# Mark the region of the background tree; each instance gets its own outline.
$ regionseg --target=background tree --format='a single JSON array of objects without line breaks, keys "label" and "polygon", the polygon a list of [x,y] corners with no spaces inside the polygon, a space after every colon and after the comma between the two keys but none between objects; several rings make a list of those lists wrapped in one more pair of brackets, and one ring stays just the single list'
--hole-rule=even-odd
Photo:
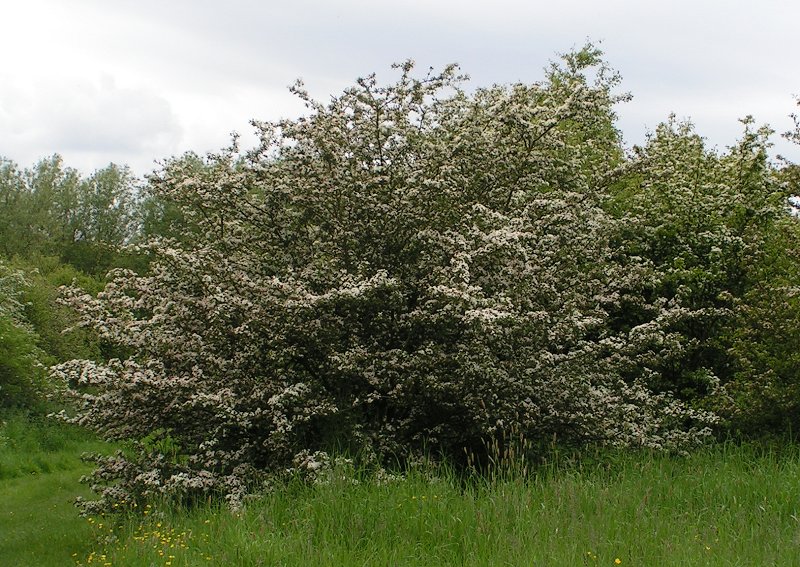
[{"label": "background tree", "polygon": [[12,162],[6,160],[0,163],[0,199],[2,203],[2,253],[7,258],[31,258],[52,256],[84,272],[102,277],[111,266],[120,263],[122,256],[119,247],[131,241],[138,231],[139,219],[137,181],[128,168],[112,164],[84,179],[76,170],[64,166],[61,156],[56,155],[37,163],[34,167],[22,171]]},{"label": "background tree", "polygon": [[[800,305],[797,300],[800,287],[800,221],[794,201],[798,194],[797,165],[786,162],[779,169],[766,163],[766,142],[755,138],[749,131],[732,158],[738,157],[738,178],[745,181],[737,207],[737,221],[748,244],[740,261],[747,279],[744,291],[736,300],[731,323],[724,331],[723,340],[731,360],[729,380],[723,389],[718,411],[727,418],[731,429],[740,435],[759,436],[774,434],[795,436],[800,426],[800,384],[798,380],[800,365]],[[783,134],[790,140],[800,142],[797,125],[794,131]],[[752,147],[756,149],[759,159],[742,159]],[[758,187],[769,187],[768,191],[758,191]]]},{"label": "background tree", "polygon": [[76,322],[72,309],[58,303],[58,286],[74,284],[89,292],[99,292],[106,272],[113,265],[128,265],[143,269],[145,263],[139,258],[122,251],[120,247],[133,238],[138,230],[137,182],[127,168],[111,165],[84,179],[73,169],[64,166],[58,155],[41,161],[30,169],[22,170],[9,160],[0,160],[0,257],[5,281],[14,283],[5,287],[3,325],[0,343],[3,354],[4,405],[43,409],[40,402],[52,388],[43,378],[45,366],[77,356],[95,359],[112,352],[99,343],[93,333],[82,330],[67,332]]},{"label": "background tree", "polygon": [[0,261],[0,410],[11,408],[27,408],[34,407],[43,401],[46,371],[44,365],[50,361],[37,345],[38,338],[25,316],[22,295],[28,283],[21,272],[11,269]]},{"label": "background tree", "polygon": [[[768,161],[769,128],[754,129],[752,118],[746,118],[742,139],[723,153],[708,150],[691,125],[672,120],[659,126],[644,149],[640,149],[630,176],[616,186],[610,209],[624,220],[618,243],[628,256],[642,257],[653,266],[656,276],[646,294],[694,314],[671,323],[671,335],[679,339],[661,360],[641,358],[638,364],[653,367],[662,383],[654,388],[671,390],[683,399],[712,407],[726,419],[727,431],[758,435],[779,430],[778,423],[793,415],[798,336],[790,331],[796,319],[793,286],[797,286],[797,219],[789,213],[790,185],[783,180],[785,174]],[[638,325],[651,314],[628,308],[616,315],[617,324],[628,326]]]},{"label": "background tree", "polygon": [[137,180],[128,168],[111,164],[105,168],[97,171],[81,183],[77,203],[75,219],[72,224],[72,238],[62,251],[62,260],[87,273],[102,275],[111,267],[120,263],[121,252],[120,247],[131,242],[138,232],[140,221],[137,199],[138,195]]}]

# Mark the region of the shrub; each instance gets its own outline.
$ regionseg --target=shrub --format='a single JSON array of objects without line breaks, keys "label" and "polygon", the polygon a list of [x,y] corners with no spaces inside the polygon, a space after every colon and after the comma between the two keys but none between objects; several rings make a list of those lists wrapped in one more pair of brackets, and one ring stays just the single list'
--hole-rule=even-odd
[{"label": "shrub", "polygon": [[[680,336],[679,346],[651,367],[660,377],[662,386],[684,399],[713,408],[723,419],[722,433],[752,436],[781,433],[789,426],[797,430],[798,357],[800,334],[797,330],[797,287],[800,282],[797,260],[800,228],[797,217],[789,213],[788,200],[792,196],[791,167],[777,169],[768,159],[770,129],[753,127],[753,118],[743,119],[744,132],[739,142],[723,152],[710,151],[690,124],[671,121],[661,125],[639,153],[635,173],[618,187],[614,209],[617,217],[625,219],[619,241],[626,255],[645,258],[658,274],[649,293],[689,309],[695,315],[678,319],[665,329]],[[639,312],[630,309],[615,315],[617,322],[631,327],[642,322]]]},{"label": "shrub", "polygon": [[[101,364],[79,359],[53,369],[82,403],[71,419],[113,438],[151,439],[157,431],[169,439],[172,459],[143,442],[136,453],[104,460],[95,475],[106,502],[162,492],[186,495],[218,490],[236,502],[261,475],[290,467],[297,457],[344,446],[380,460],[408,459],[425,450],[457,460],[466,452],[479,455],[489,441],[514,430],[531,440],[679,448],[706,436],[713,415],[692,409],[659,385],[658,362],[681,345],[681,336],[664,330],[697,313],[677,302],[646,295],[657,275],[649,261],[619,254],[612,240],[622,222],[605,212],[609,188],[629,171],[613,121],[617,78],[589,46],[551,66],[543,83],[483,89],[467,95],[455,67],[414,79],[412,63],[398,65],[399,81],[386,87],[369,75],[325,106],[310,99],[299,84],[293,90],[308,103],[309,116],[275,123],[255,123],[262,144],[248,153],[234,147],[200,161],[195,155],[171,160],[151,182],[151,191],[176,207],[195,239],[154,237],[144,245],[152,255],[151,272],[143,276],[122,269],[96,298],[73,289],[66,299],[83,312],[84,322],[130,355]],[[636,308],[641,320],[632,328],[613,327],[610,313]]]}]

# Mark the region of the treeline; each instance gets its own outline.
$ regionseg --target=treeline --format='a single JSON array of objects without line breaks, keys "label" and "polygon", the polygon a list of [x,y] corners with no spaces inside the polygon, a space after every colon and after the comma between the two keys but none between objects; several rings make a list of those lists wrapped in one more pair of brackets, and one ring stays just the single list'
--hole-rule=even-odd
[{"label": "treeline", "polygon": [[[745,119],[741,139],[724,151],[709,150],[691,125],[670,119],[658,127],[643,146],[627,151],[615,126],[618,77],[589,46],[547,69],[545,81],[464,91],[455,67],[415,79],[412,64],[399,65],[400,80],[384,86],[370,75],[324,106],[296,87],[312,113],[304,119],[255,124],[262,144],[247,152],[234,147],[204,158],[188,155],[169,160],[141,188],[126,169],[112,166],[83,179],[53,158],[23,172],[7,162],[2,170],[5,320],[23,336],[11,360],[65,361],[51,375],[78,405],[64,417],[115,438],[139,440],[138,452],[99,461],[104,505],[163,492],[186,496],[216,492],[237,502],[263,474],[293,468],[317,471],[333,447],[356,452],[371,463],[412,461],[427,451],[458,461],[518,434],[535,443],[594,444],[682,449],[717,435],[785,435],[800,428],[800,224],[790,199],[800,192],[798,166],[769,159],[771,131]],[[43,278],[46,300],[35,302],[22,278]],[[64,307],[56,305],[54,286],[77,276],[77,286],[63,293]],[[83,336],[52,333],[78,321]],[[58,323],[36,322],[36,309]],[[30,391],[47,379],[27,380]]]},{"label": "treeline", "polygon": [[0,408],[23,408],[40,412],[45,410],[46,399],[56,393],[55,385],[46,377],[49,365],[75,358],[106,359],[114,354],[92,331],[76,327],[78,320],[74,311],[59,302],[59,287],[75,285],[92,294],[100,292],[106,284],[109,271],[117,267],[146,271],[148,257],[130,247],[160,231],[168,233],[168,208],[155,199],[144,196],[144,183],[135,177],[128,167],[112,164],[87,176],[65,165],[61,157],[54,155],[24,169],[9,159],[0,158],[0,338]]}]

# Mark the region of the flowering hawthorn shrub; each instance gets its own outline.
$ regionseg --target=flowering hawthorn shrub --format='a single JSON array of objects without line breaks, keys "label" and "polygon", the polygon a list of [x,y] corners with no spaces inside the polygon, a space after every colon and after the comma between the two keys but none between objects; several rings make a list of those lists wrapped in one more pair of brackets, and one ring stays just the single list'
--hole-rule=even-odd
[{"label": "flowering hawthorn shrub", "polygon": [[[605,212],[610,187],[630,171],[612,120],[617,79],[590,46],[551,66],[543,83],[492,87],[467,94],[455,67],[415,79],[411,62],[396,66],[400,80],[386,87],[369,75],[326,105],[313,101],[298,84],[294,89],[310,108],[306,118],[255,124],[262,140],[258,149],[242,153],[235,147],[204,159],[189,155],[170,161],[150,181],[150,190],[176,206],[194,238],[153,238],[144,245],[153,258],[149,274],[120,271],[96,299],[74,290],[66,297],[101,336],[126,356],[102,363],[76,359],[53,369],[80,403],[71,419],[116,439],[139,440],[134,451],[98,460],[97,487],[103,498],[97,505],[159,493],[194,495],[217,490],[236,503],[264,475],[294,466],[315,468],[319,451],[345,447],[381,462],[413,458],[424,451],[457,459],[512,430],[534,440],[676,448],[695,442],[707,434],[713,415],[689,407],[658,384],[657,363],[681,342],[664,329],[696,314],[678,303],[647,295],[658,277],[651,261],[620,253],[613,241],[623,222]],[[636,326],[614,325],[612,314],[631,308],[640,314]]]},{"label": "flowering hawthorn shrub", "polygon": [[[791,168],[777,169],[768,159],[770,128],[754,128],[752,118],[743,119],[744,132],[738,143],[723,152],[709,150],[690,124],[678,124],[673,119],[658,128],[636,158],[636,173],[619,185],[617,207],[624,202],[620,239],[627,253],[647,259],[657,273],[657,285],[648,291],[691,313],[661,330],[679,339],[668,355],[649,367],[658,373],[662,388],[669,389],[682,399],[698,401],[715,410],[729,430],[743,435],[783,434],[783,428],[799,426],[797,404],[800,340],[797,299],[800,270],[797,262],[800,223],[789,211]],[[636,309],[616,316],[629,324],[638,324]]]}]

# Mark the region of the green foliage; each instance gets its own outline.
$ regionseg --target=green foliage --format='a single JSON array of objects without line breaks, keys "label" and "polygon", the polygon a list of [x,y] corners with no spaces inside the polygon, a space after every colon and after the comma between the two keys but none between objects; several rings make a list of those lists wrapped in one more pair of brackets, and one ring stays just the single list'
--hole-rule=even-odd
[{"label": "green foliage", "polygon": [[[729,432],[759,435],[769,431],[778,432],[794,412],[799,338],[792,330],[796,319],[794,289],[800,281],[797,262],[798,222],[788,211],[788,199],[792,194],[786,171],[778,171],[767,159],[770,129],[754,129],[752,118],[746,118],[743,139],[722,154],[708,150],[691,125],[670,121],[658,127],[645,148],[638,150],[636,165],[627,181],[616,186],[616,193],[608,208],[625,220],[617,240],[627,256],[641,256],[654,266],[656,276],[646,293],[696,314],[671,324],[669,328],[680,346],[652,367],[660,375],[658,388],[669,389],[685,399],[714,408],[724,419]],[[631,328],[649,315],[635,308],[616,313],[616,324]]]},{"label": "green foliage", "polygon": [[86,273],[102,275],[113,266],[119,266],[119,257],[123,255],[118,248],[131,241],[136,233],[139,221],[138,217],[136,179],[128,168],[110,164],[109,166],[93,173],[82,185],[79,197],[77,217],[74,224],[73,240],[62,252],[63,261]]},{"label": "green foliage", "polygon": [[[787,198],[796,196],[798,191],[796,166],[790,164],[775,172],[774,194],[760,197],[770,205],[743,210],[747,225],[744,230],[749,246],[742,259],[748,283],[735,302],[732,320],[721,335],[721,342],[726,345],[730,361],[730,378],[717,401],[720,413],[727,418],[730,428],[738,434],[757,436],[768,434],[796,434],[800,425],[800,356],[800,304],[797,299],[800,285],[800,220],[795,212],[787,213]],[[753,178],[751,169],[747,178]]]},{"label": "green foliage", "polygon": [[4,240],[6,257],[36,253],[45,255],[58,254],[63,247],[73,240],[80,181],[80,176],[76,170],[63,167],[61,156],[55,155],[36,164],[30,169],[19,172],[13,164],[6,168],[17,175],[5,175],[3,191],[14,195],[7,203],[17,205],[10,211],[15,220],[8,225]]},{"label": "green foliage", "polygon": [[27,410],[15,409],[4,409],[0,415],[0,481],[40,474],[87,468],[80,460],[81,453],[87,451],[107,451],[108,447],[87,430]]},{"label": "green foliage", "polygon": [[777,434],[797,435],[800,430],[800,378],[797,373],[800,366],[800,305],[796,285],[789,288],[773,285],[754,290],[737,306],[736,315],[725,336],[732,362],[732,376],[720,396],[718,411],[727,418],[730,428],[739,435],[758,436]]},{"label": "green foliage", "polygon": [[142,270],[147,266],[142,259],[119,248],[132,239],[138,229],[138,219],[136,181],[128,168],[111,165],[83,179],[76,170],[64,166],[60,157],[56,155],[39,162],[29,169],[21,170],[10,160],[0,159],[0,259],[0,275],[5,283],[0,290],[3,307],[0,316],[0,406],[32,406],[40,403],[52,389],[45,378],[47,365],[77,357],[94,359],[115,353],[99,344],[94,334],[86,329],[72,329],[77,323],[74,311],[60,303],[58,286],[76,285],[90,293],[97,293],[103,286],[103,278],[110,267],[124,265]]},{"label": "green foliage", "polygon": [[[167,238],[183,242],[189,241],[195,237],[200,227],[190,221],[192,215],[186,216],[183,207],[168,195],[155,189],[154,185],[149,185],[143,188],[143,195],[139,207],[141,219],[141,228],[138,235],[138,240],[143,241],[153,238]],[[183,170],[187,172],[192,171],[199,176],[207,166],[202,158],[192,153],[188,153],[179,158]]]},{"label": "green foliage", "polygon": [[76,170],[64,166],[60,156],[55,155],[24,171],[8,160],[0,160],[0,239],[0,251],[5,258],[55,257],[86,273],[103,276],[110,267],[118,264],[121,254],[119,247],[132,239],[138,229],[137,181],[128,168],[112,164],[84,179]]},{"label": "green foliage", "polygon": [[95,359],[101,356],[96,336],[91,330],[76,328],[78,321],[75,311],[60,303],[58,286],[69,284],[83,285],[85,289],[98,291],[102,284],[98,280],[83,274],[53,258],[30,258],[26,263],[18,262],[12,266],[0,262],[0,362],[0,407],[23,407],[45,411],[45,399],[56,391],[47,377],[47,366],[79,356]]},{"label": "green foliage", "polygon": [[45,368],[43,364],[48,359],[37,345],[38,337],[24,316],[23,291],[29,285],[21,272],[9,268],[0,262],[0,409],[12,407],[31,407],[41,402],[45,381]]},{"label": "green foliage", "polygon": [[56,361],[68,360],[77,356],[95,359],[100,357],[99,345],[96,336],[90,330],[78,327],[78,317],[74,310],[60,303],[60,286],[76,285],[90,293],[98,293],[104,285],[101,279],[84,274],[67,264],[63,264],[54,258],[34,258],[27,262],[27,277],[30,284],[25,290],[22,296],[25,303],[24,315],[38,336],[37,344],[50,358]]},{"label": "green foliage", "polygon": [[0,409],[11,407],[28,407],[41,402],[41,394],[44,389],[46,372],[41,362],[44,357],[42,352],[36,347],[36,336],[30,331],[18,324],[7,315],[0,315]]}]

